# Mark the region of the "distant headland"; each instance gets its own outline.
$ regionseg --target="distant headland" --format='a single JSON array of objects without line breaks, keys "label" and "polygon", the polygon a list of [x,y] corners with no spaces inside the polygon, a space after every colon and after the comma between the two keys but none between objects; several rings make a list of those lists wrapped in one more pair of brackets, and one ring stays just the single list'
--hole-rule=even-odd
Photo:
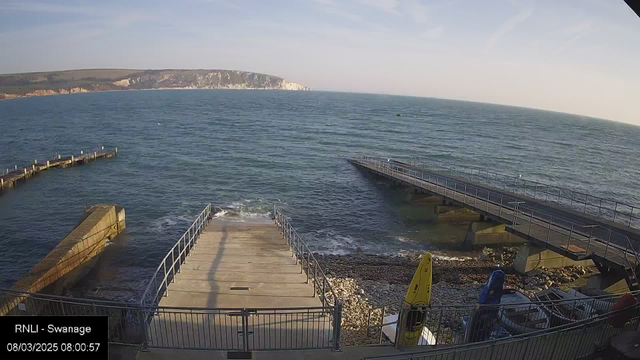
[{"label": "distant headland", "polygon": [[240,89],[311,90],[301,84],[295,83],[276,76],[251,72],[231,70],[206,70],[202,69],[192,70],[169,69],[157,70],[122,69],[82,69],[76,70],[26,73],[0,75],[0,99],[10,99],[24,97],[103,91],[161,89]]}]

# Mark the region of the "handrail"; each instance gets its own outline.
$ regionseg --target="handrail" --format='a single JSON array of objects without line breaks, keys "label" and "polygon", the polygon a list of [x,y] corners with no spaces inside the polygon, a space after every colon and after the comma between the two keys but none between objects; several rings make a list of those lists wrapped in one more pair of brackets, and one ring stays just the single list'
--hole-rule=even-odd
[{"label": "handrail", "polygon": [[[212,205],[209,203],[180,238],[168,252],[160,263],[150,280],[141,299],[140,304],[143,306],[156,306],[159,302],[159,297],[166,296],[168,289],[168,285],[173,279],[186,259],[198,238],[206,226],[210,217]],[[161,269],[163,276],[162,280],[158,285],[157,283]],[[152,298],[146,299],[152,289],[152,284],[154,293]],[[172,260],[167,267],[167,260]]]},{"label": "handrail", "polygon": [[[314,296],[318,290],[321,290],[321,299],[323,307],[328,306],[335,306],[340,304],[340,300],[336,295],[322,268],[311,251],[294,228],[289,221],[275,204],[274,206],[274,217],[276,224],[283,234],[283,236],[289,245],[292,251],[301,265],[301,269],[306,271],[307,277],[307,282],[311,279],[314,285]],[[330,292],[332,301],[328,302],[326,296],[326,289]],[[311,268],[313,263],[313,271]]]},{"label": "handrail", "polygon": [[409,159],[410,165],[427,169],[429,168],[428,164],[432,164],[431,169],[438,167],[443,169],[438,171],[448,171],[453,175],[454,171],[458,176],[465,177],[472,181],[476,179],[482,179],[490,185],[497,184],[497,187],[547,202],[552,202],[569,207],[574,210],[631,227],[640,229],[640,215],[639,206],[619,201],[604,198],[573,190],[532,180],[527,180],[518,176],[511,176],[476,168],[456,166],[432,160],[423,160],[415,157]]},{"label": "handrail", "polygon": [[[604,256],[606,258],[609,248],[621,250],[626,255],[622,256],[637,278],[636,268],[640,265],[640,258],[637,252],[640,247],[640,242],[634,241],[633,245],[630,238],[626,235],[598,225],[585,225],[539,209],[535,209],[502,192],[491,191],[468,182],[440,174],[436,171],[430,171],[423,168],[417,169],[391,159],[384,159],[376,157],[361,156],[355,160],[371,165],[375,169],[392,176],[399,177],[404,176],[411,179],[418,185],[428,184],[427,188],[434,188],[445,196],[451,197],[455,200],[470,205],[467,201],[472,199],[475,207],[477,199],[485,203],[487,213],[489,209],[489,204],[496,207],[501,217],[510,216],[512,225],[517,226],[519,220],[527,221],[529,225],[526,235],[530,235],[532,228],[542,226],[547,233],[546,239],[537,239],[548,243],[551,237],[551,233],[558,234],[567,238],[566,251],[570,253],[569,246],[572,240],[580,242],[588,240],[588,245],[585,256],[589,252],[592,238],[606,245]],[[631,253],[635,259],[636,263],[632,264],[626,254]],[[580,240],[579,236],[585,238]],[[624,241],[624,245],[619,244]]]}]

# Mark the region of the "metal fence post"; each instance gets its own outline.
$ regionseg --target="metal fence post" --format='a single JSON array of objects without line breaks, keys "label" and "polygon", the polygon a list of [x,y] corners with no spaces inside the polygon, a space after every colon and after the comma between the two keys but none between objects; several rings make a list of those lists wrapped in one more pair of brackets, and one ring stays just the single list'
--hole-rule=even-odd
[{"label": "metal fence post", "polygon": [[325,308],[326,298],[326,294],[325,289],[326,279],[323,274],[322,283],[322,309],[324,313]]},{"label": "metal fence post", "polygon": [[467,185],[465,182],[464,186],[464,190],[463,203],[466,204],[467,189]]},{"label": "metal fence post", "polygon": [[574,224],[572,223],[570,231],[569,238],[567,244],[567,251],[569,251],[569,249],[571,238],[573,234],[574,228]]},{"label": "metal fence post", "polygon": [[394,342],[396,348],[401,350],[404,344],[404,337],[406,320],[407,314],[407,310],[404,305],[400,310],[398,317],[395,337]]},{"label": "metal fence post", "polygon": [[248,353],[249,349],[249,340],[248,338],[249,334],[248,321],[249,313],[247,309],[243,308],[241,312],[242,316],[242,323],[243,345],[243,351]]},{"label": "metal fence post", "polygon": [[172,282],[174,281],[175,277],[175,270],[176,272],[175,266],[176,268],[175,263],[174,249],[173,247],[171,251],[172,261],[172,269],[173,277]]},{"label": "metal fence post", "polygon": [[529,236],[531,233],[532,226],[533,220],[533,211],[531,208],[530,215],[530,225],[528,233]]},{"label": "metal fence post", "polygon": [[[180,264],[182,263],[182,256],[181,251],[180,242],[179,240],[177,244],[178,246],[178,256]],[[180,271],[181,265],[178,269],[178,274]]]},{"label": "metal fence post", "polygon": [[599,200],[598,213],[598,217],[600,217],[601,210],[602,206],[602,199]]},{"label": "metal fence post", "polygon": [[342,318],[342,305],[339,301],[335,301],[334,309],[333,324],[333,344],[332,351],[340,351],[341,322]]},{"label": "metal fence post", "polygon": [[306,281],[307,285],[309,282],[310,261],[310,255],[311,255],[309,251],[307,253],[307,265],[306,272],[307,278],[306,276]]},{"label": "metal fence post", "polygon": [[145,319],[146,318],[145,313],[143,306],[138,306],[139,323],[141,334],[142,346],[141,350],[145,352],[150,350],[149,349],[149,342],[148,335],[147,323]]}]

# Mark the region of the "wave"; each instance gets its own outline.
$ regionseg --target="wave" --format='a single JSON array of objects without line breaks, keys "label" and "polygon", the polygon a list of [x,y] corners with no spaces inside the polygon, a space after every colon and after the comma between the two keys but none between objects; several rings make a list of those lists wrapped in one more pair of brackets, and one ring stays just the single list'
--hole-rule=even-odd
[{"label": "wave", "polygon": [[412,240],[402,236],[396,236],[395,239],[400,242],[410,244],[415,244],[415,241]]},{"label": "wave", "polygon": [[345,255],[354,253],[360,251],[359,241],[351,236],[339,234],[334,230],[329,228],[318,230],[311,233],[302,235],[303,238],[312,251],[325,255]]},{"label": "wave", "polygon": [[432,255],[432,256],[434,259],[450,261],[464,261],[473,259],[474,258],[466,256],[458,257],[454,256],[438,255]]},{"label": "wave", "polygon": [[246,200],[233,202],[231,204],[223,206],[215,206],[213,218],[227,221],[240,222],[271,221],[273,216],[272,205],[267,203],[261,199],[244,199]]}]

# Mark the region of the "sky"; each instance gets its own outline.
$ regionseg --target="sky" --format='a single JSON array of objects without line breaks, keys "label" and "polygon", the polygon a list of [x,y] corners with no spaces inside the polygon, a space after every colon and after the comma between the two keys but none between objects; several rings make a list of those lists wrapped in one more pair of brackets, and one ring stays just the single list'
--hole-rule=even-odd
[{"label": "sky", "polygon": [[280,76],[319,90],[396,94],[476,101],[544,109],[597,117],[640,125],[640,106],[635,105],[640,97],[640,18],[621,0],[314,0],[163,0],[55,1],[39,2],[0,0],[0,73],[10,73],[85,68],[132,68],[145,69],[178,68],[227,69],[253,71]]}]

